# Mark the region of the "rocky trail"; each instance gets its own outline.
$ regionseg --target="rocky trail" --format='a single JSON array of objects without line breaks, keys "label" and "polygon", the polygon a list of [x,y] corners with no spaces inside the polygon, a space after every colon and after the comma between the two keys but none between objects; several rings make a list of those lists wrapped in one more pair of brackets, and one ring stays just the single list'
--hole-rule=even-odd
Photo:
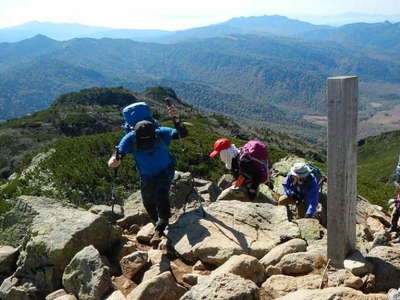
[{"label": "rocky trail", "polygon": [[[318,219],[289,219],[286,207],[274,205],[273,192],[266,186],[262,186],[257,202],[246,202],[235,200],[216,200],[221,191],[222,179],[218,185],[201,179],[193,179],[189,173],[176,172],[171,195],[172,218],[166,236],[155,250],[149,244],[154,230],[141,202],[140,193],[134,193],[124,202],[124,207],[116,206],[113,213],[110,206],[94,205],[88,211],[49,198],[25,196],[19,197],[19,204],[7,216],[3,229],[16,236],[26,235],[18,247],[0,246],[0,298],[6,300],[38,299],[55,300],[92,299],[167,300],[228,299],[232,300],[305,299],[386,299],[389,288],[400,288],[400,245],[391,244],[384,230],[390,219],[381,207],[370,204],[359,196],[357,207],[357,250],[346,260],[344,269],[336,270],[329,265],[327,259],[327,231]],[[274,165],[274,185],[278,194],[283,179],[296,157],[288,157]]]}]

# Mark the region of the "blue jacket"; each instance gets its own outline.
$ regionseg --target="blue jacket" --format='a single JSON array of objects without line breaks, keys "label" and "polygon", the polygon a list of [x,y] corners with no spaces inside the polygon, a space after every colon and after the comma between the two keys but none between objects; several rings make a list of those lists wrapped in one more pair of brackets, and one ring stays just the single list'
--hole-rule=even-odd
[{"label": "blue jacket", "polygon": [[306,214],[312,216],[315,212],[317,208],[319,201],[319,186],[317,180],[312,173],[306,179],[304,183],[300,184],[294,181],[294,176],[290,175],[287,176],[283,184],[284,192],[288,197],[294,198],[300,201],[306,205],[307,209]]},{"label": "blue jacket", "polygon": [[169,171],[174,162],[172,155],[169,150],[168,146],[173,138],[176,129],[167,127],[160,127],[156,129],[156,134],[158,138],[153,149],[147,150],[139,149],[135,147],[136,141],[135,131],[129,132],[122,138],[118,146],[119,152],[123,154],[132,154],[136,164],[139,173],[142,180],[145,180],[155,176],[165,171]]}]

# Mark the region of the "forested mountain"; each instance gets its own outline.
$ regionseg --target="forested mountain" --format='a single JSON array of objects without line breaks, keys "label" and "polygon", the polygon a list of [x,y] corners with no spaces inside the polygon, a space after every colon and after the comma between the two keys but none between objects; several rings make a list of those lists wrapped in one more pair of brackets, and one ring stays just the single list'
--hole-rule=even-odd
[{"label": "forested mountain", "polygon": [[297,34],[299,37],[310,40],[321,40],[334,41],[339,43],[361,47],[369,47],[378,48],[381,50],[386,50],[393,51],[393,54],[397,54],[396,57],[398,61],[400,58],[399,54],[400,48],[400,23],[383,22],[381,23],[357,23],[345,25],[337,28],[332,28],[312,31],[310,32]]},{"label": "forested mountain", "polygon": [[[141,93],[119,87],[111,88],[92,88],[62,95],[56,99],[50,108],[25,117],[10,120],[0,125],[0,182],[15,172],[19,173],[29,165],[36,154],[49,152],[54,153],[48,160],[35,159],[52,175],[56,191],[61,191],[71,199],[76,199],[80,192],[86,198],[99,200],[108,195],[113,176],[106,163],[116,144],[123,135],[121,109],[132,102],[145,101],[151,106],[153,114],[164,125],[173,125],[166,113],[165,97],[173,97],[173,103],[180,113],[184,121],[188,122],[189,136],[182,141],[173,143],[172,148],[177,160],[177,169],[185,171],[189,170],[197,176],[216,180],[223,172],[219,162],[208,157],[214,141],[222,136],[229,137],[239,146],[249,139],[261,139],[269,144],[273,162],[290,152],[315,160],[322,161],[325,157],[306,143],[273,131],[247,128],[239,125],[224,116],[202,112],[181,101],[173,89],[158,86],[148,88]],[[0,215],[1,213],[1,198],[8,199],[22,193],[46,195],[49,191],[42,186],[32,190],[32,185],[26,184],[29,178],[9,184],[3,191],[0,187]],[[131,192],[137,188],[137,177],[132,163],[129,159],[128,165],[120,170],[119,183]]]}]

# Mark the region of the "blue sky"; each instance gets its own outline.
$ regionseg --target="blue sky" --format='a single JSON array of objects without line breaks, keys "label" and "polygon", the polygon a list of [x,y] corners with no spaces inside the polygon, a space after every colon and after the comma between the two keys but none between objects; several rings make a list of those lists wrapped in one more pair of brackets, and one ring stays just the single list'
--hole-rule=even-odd
[{"label": "blue sky", "polygon": [[350,12],[363,14],[400,15],[400,0],[156,0],[39,0],[0,0],[0,27],[12,26],[34,20],[43,21],[77,23],[119,28],[156,29],[176,30],[222,22],[233,17],[279,14],[291,17],[302,16],[306,19],[307,17],[336,15]]}]

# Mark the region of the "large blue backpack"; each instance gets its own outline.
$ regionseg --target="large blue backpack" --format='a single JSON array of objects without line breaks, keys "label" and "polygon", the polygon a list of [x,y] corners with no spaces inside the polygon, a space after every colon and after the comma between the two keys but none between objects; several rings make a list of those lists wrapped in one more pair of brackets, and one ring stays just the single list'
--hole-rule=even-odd
[{"label": "large blue backpack", "polygon": [[127,133],[131,131],[132,131],[136,124],[137,123],[141,121],[146,120],[154,123],[155,127],[160,127],[159,122],[155,119],[152,116],[150,108],[145,102],[136,102],[138,103],[134,103],[127,106],[122,110],[122,114],[125,122],[122,126]]}]

